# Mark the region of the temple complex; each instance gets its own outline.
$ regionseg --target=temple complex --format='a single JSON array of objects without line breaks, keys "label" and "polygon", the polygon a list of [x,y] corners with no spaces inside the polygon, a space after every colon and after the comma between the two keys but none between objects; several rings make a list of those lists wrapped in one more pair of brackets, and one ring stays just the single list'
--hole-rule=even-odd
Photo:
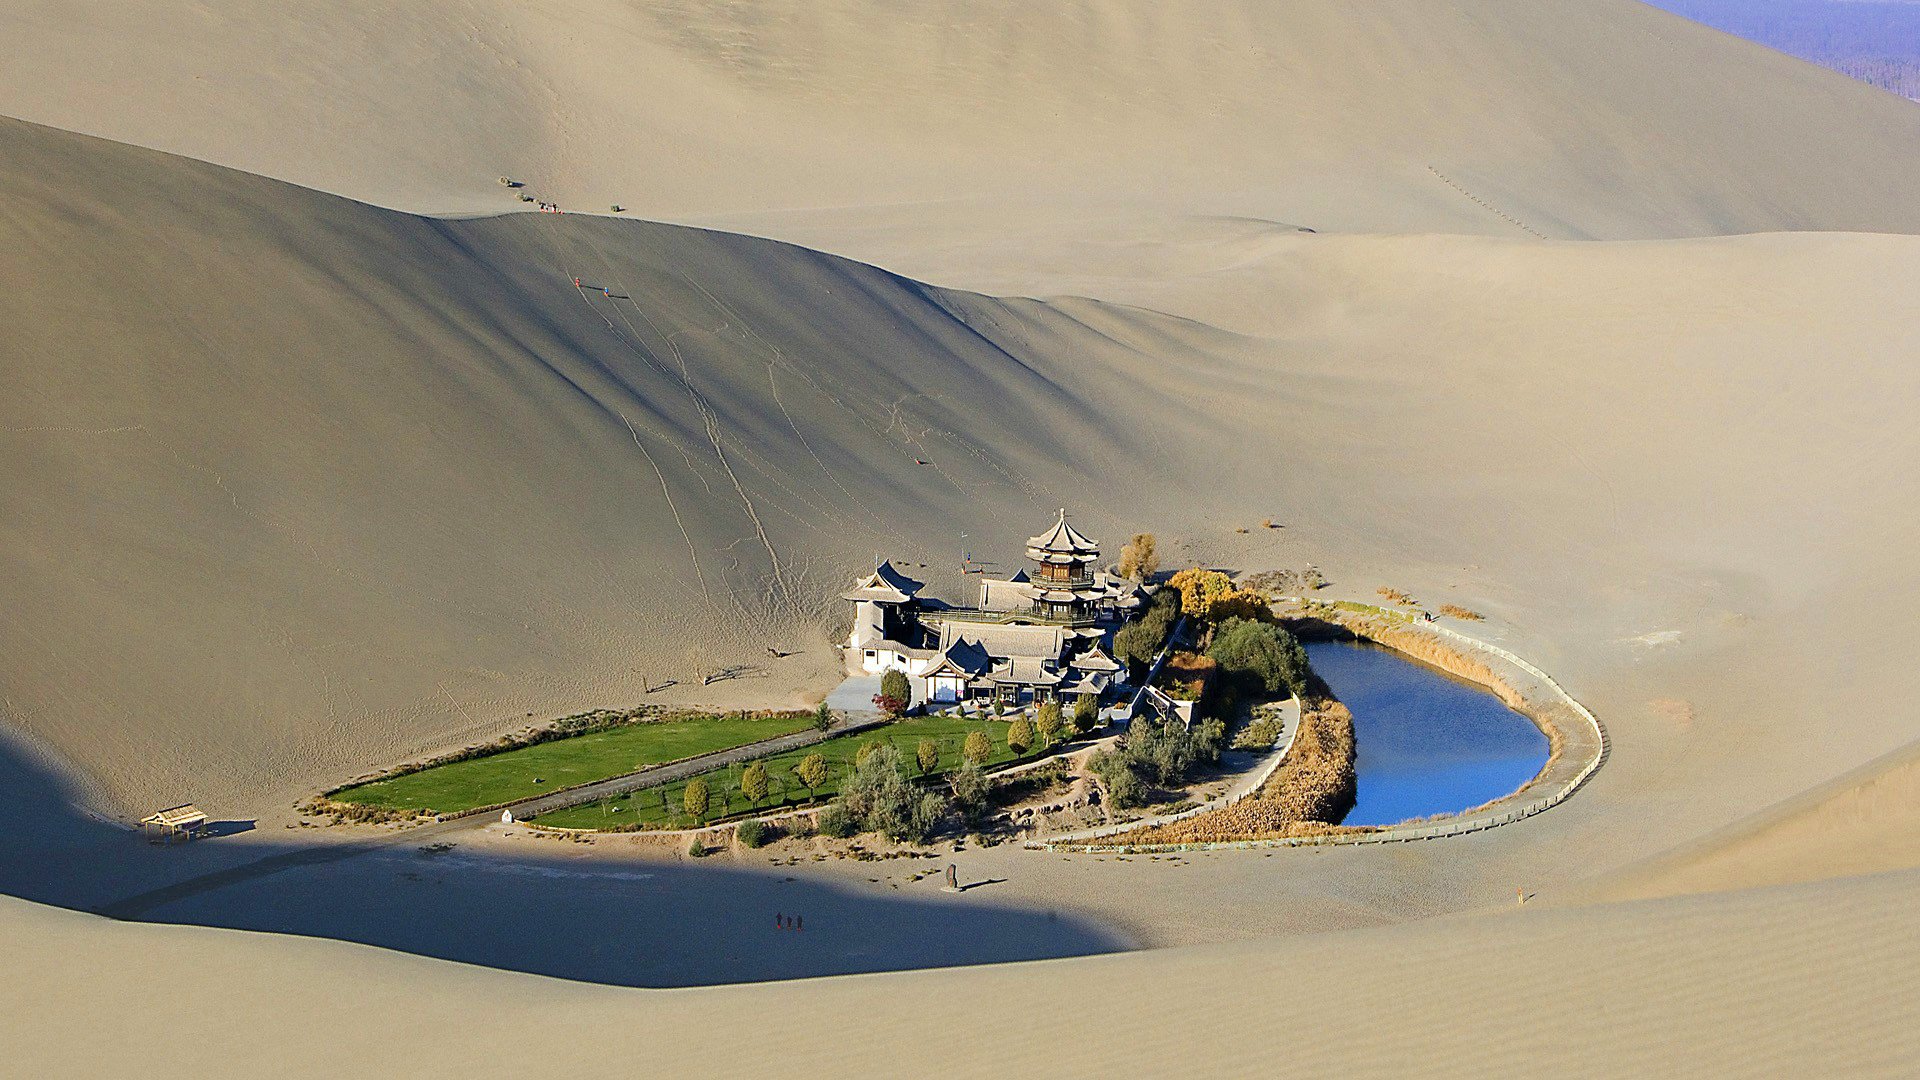
[{"label": "temple complex", "polygon": [[957,606],[923,595],[924,586],[885,561],[843,597],[854,604],[854,623],[847,647],[848,671],[874,675],[898,668],[915,681],[915,701],[942,704],[981,699],[1012,706],[1055,700],[1100,699],[1116,682],[1122,667],[1110,653],[1111,634],[1144,599],[1138,584],[1098,569],[1099,545],[1072,527],[1063,508],[1050,528],[1026,541],[1026,555],[1032,566],[1007,578],[982,578],[976,606]]}]

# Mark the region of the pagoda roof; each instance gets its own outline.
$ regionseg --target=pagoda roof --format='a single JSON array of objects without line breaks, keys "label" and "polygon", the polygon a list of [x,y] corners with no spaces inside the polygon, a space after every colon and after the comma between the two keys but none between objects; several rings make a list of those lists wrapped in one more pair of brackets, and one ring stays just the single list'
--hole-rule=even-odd
[{"label": "pagoda roof", "polygon": [[1099,551],[1098,545],[1068,523],[1066,517],[1066,510],[1062,508],[1055,524],[1049,530],[1028,539],[1027,546],[1030,555],[1038,559],[1041,553],[1057,555],[1098,557]]},{"label": "pagoda roof", "polygon": [[1072,659],[1070,667],[1087,671],[1105,671],[1110,672],[1119,670],[1120,664],[1099,647],[1097,646]]},{"label": "pagoda roof", "polygon": [[843,598],[852,601],[872,601],[896,603],[903,603],[913,598],[924,585],[895,568],[890,561],[882,561],[875,571],[857,583],[853,590],[843,594]]}]

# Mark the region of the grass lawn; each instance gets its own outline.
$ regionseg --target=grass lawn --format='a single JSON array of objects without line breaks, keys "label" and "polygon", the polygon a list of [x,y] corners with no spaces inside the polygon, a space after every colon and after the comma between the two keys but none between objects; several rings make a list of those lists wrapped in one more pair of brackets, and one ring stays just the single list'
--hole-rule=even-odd
[{"label": "grass lawn", "polygon": [[[757,808],[765,811],[805,803],[814,798],[834,795],[852,770],[856,752],[864,743],[886,741],[896,745],[911,774],[917,775],[916,752],[921,738],[932,738],[941,750],[937,772],[945,772],[960,764],[963,741],[970,731],[985,730],[993,748],[988,767],[1016,759],[1004,742],[1010,721],[933,716],[904,719],[883,727],[833,738],[815,745],[761,759],[768,766],[770,794]],[[664,785],[538,816],[537,824],[562,828],[591,829],[645,827],[691,827],[694,823],[685,811],[682,792],[692,779],[706,779],[712,803],[707,820],[753,809],[738,791],[743,766],[735,766]],[[820,753],[828,764],[828,779],[816,793],[810,793],[793,775],[794,768],[810,753]]]},{"label": "grass lawn", "polygon": [[334,793],[330,798],[342,802],[445,813],[496,804],[621,775],[643,768],[785,735],[810,727],[810,718],[801,715],[766,718],[698,714],[623,726],[435,767],[391,779],[370,782]]}]

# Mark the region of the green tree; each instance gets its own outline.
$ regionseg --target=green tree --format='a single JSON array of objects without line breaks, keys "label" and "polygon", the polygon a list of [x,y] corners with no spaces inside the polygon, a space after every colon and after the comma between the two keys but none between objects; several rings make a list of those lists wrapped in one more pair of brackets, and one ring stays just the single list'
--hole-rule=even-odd
[{"label": "green tree", "polygon": [[1207,653],[1229,677],[1260,688],[1271,694],[1284,688],[1297,697],[1305,690],[1310,668],[1304,649],[1293,635],[1282,627],[1253,619],[1231,618],[1219,625]]},{"label": "green tree", "polygon": [[834,719],[832,711],[827,702],[823,700],[815,709],[812,720],[814,728],[818,731],[823,732],[830,730]]},{"label": "green tree", "polygon": [[1145,788],[1129,763],[1121,754],[1108,750],[1100,750],[1088,759],[1088,769],[1099,781],[1112,807],[1118,809],[1142,805],[1145,801]]},{"label": "green tree", "polygon": [[925,842],[945,812],[945,803],[937,794],[920,790],[909,780],[899,751],[891,744],[881,743],[861,762],[843,787],[839,801],[863,828],[880,832],[891,840],[918,843]]},{"label": "green tree", "polygon": [[688,783],[683,791],[682,801],[687,812],[698,822],[703,820],[710,807],[710,791],[708,783],[704,779],[696,778]]},{"label": "green tree", "polygon": [[1017,756],[1024,755],[1035,743],[1035,731],[1033,726],[1024,715],[1015,719],[1009,727],[1006,738],[1008,748]]},{"label": "green tree", "polygon": [[756,761],[748,765],[742,775],[740,787],[743,794],[751,804],[757,807],[761,800],[765,799],[769,792],[769,780],[767,768],[763,762]]},{"label": "green tree", "polygon": [[937,742],[931,738],[924,737],[919,740],[916,750],[917,765],[922,776],[930,775],[939,765],[939,747]]},{"label": "green tree", "polygon": [[963,744],[963,756],[965,760],[984,766],[992,752],[991,744],[985,731],[975,730],[968,733]]},{"label": "green tree", "polygon": [[880,693],[874,697],[874,704],[890,717],[899,718],[910,708],[912,695],[910,682],[906,674],[898,669],[888,669],[882,677]]},{"label": "green tree", "polygon": [[824,756],[819,753],[813,753],[805,756],[793,769],[794,777],[807,788],[811,798],[828,779],[828,767]]},{"label": "green tree", "polygon": [[1058,701],[1049,701],[1042,704],[1037,708],[1033,727],[1037,745],[1043,750],[1052,747],[1062,736],[1062,710]]},{"label": "green tree", "polygon": [[1081,695],[1076,702],[1072,714],[1072,726],[1075,733],[1084,733],[1092,730],[1098,722],[1098,705],[1094,695]]}]

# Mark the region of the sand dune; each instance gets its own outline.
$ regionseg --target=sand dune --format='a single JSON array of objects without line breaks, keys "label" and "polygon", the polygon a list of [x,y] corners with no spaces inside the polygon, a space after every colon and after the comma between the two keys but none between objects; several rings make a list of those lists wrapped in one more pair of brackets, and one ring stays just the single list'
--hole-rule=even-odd
[{"label": "sand dune", "polygon": [[[1227,215],[1344,231],[1622,239],[1801,229],[1920,230],[1920,198],[1912,189],[1920,111],[1843,77],[1632,2],[1258,3],[901,4],[862,2],[636,3],[602,0],[414,5],[402,12],[356,0],[306,8],[216,3],[178,9],[36,0],[0,14],[0,113],[184,154],[397,208],[429,212],[491,212],[517,205],[494,177],[511,173],[566,206],[598,212],[617,202],[650,219],[714,222],[836,251],[943,284],[982,288],[973,278],[937,276],[945,236],[975,243],[1036,231],[1026,253],[1097,270],[1045,235],[1127,244],[1154,220],[1183,233],[1188,218]],[[71,78],[82,67],[110,73],[97,81]]]},{"label": "sand dune", "polygon": [[[593,987],[413,958],[339,943],[181,927],[127,926],[4,900],[9,969],[34,972],[31,988],[9,980],[0,991],[12,1024],[11,1061],[33,1076],[265,1074],[333,1077],[349,1070],[445,1077],[605,1069],[610,1061],[645,1059],[651,1067],[741,1074],[829,1069],[842,1076],[899,1076],[905,1054],[915,1069],[970,1078],[1036,1072],[1065,1076],[1190,1075],[1195,1070],[1267,1076],[1376,1075],[1471,1076],[1552,1068],[1561,1075],[1891,1076],[1909,1072],[1914,1055],[1915,938],[1908,930],[1914,877],[1909,873],[1794,889],[1425,923],[1374,930],[1077,960],[672,992]],[[114,950],[115,1038],[96,1038],[97,1022],[74,1004],[100,1000],[99,976],[70,960],[100,947]],[[1100,1000],[1101,1031],[1065,1035],[1058,1026],[1008,1020],[1028,1005]],[[854,1018],[843,1032],[821,1033],[836,1018]]]},{"label": "sand dune", "polygon": [[[409,8],[16,4],[0,16],[0,112],[159,149],[0,120],[0,697],[8,729],[55,753],[94,805],[123,812],[181,798],[264,820],[323,783],[559,712],[639,700],[643,683],[679,680],[655,701],[795,702],[829,682],[841,579],[877,553],[947,576],[961,547],[1001,551],[1062,504],[1096,537],[1155,529],[1172,563],[1324,567],[1341,597],[1387,585],[1487,612],[1483,632],[1547,667],[1610,725],[1614,756],[1575,800],[1524,824],[1449,843],[1125,871],[999,849],[966,856],[1008,906],[1126,928],[1166,952],[668,996],[584,987],[317,942],[120,925],[7,901],[10,1013],[39,1074],[124,1069],[118,1041],[86,1042],[70,1026],[105,996],[163,984],[284,1038],[271,1051],[312,1070],[398,1063],[424,1073],[607,1060],[628,1037],[711,1053],[702,1033],[756,1024],[742,1052],[802,1061],[816,1032],[758,1022],[793,1007],[859,1017],[872,1042],[835,1046],[834,1065],[886,1073],[935,1000],[974,1030],[1007,1031],[1008,999],[1103,1001],[1110,1026],[1164,1037],[1064,1043],[1018,1024],[972,1066],[1050,1059],[1070,1073],[1115,1054],[1144,1071],[1271,1066],[1483,1068],[1896,1071],[1912,1064],[1911,906],[1915,568],[1920,252],[1920,108],[1635,4],[995,6],[498,4]],[[249,837],[167,860],[94,823],[54,837],[25,829],[0,846],[11,891],[85,907],[248,856]],[[503,172],[568,205],[721,226],[826,249],[635,220],[488,212],[515,208]],[[205,921],[283,927],[265,886],[206,900]],[[342,909],[418,898],[380,870],[332,877]],[[1432,920],[1492,908],[1522,888],[1557,910]],[[367,1014],[416,1017],[436,1038],[363,1029]],[[631,890],[581,923],[625,933]],[[365,989],[346,1013],[310,989],[343,978]],[[52,822],[57,791],[9,816]],[[519,926],[473,927],[475,954],[501,939]],[[171,1042],[183,1072],[205,1048]]]}]

